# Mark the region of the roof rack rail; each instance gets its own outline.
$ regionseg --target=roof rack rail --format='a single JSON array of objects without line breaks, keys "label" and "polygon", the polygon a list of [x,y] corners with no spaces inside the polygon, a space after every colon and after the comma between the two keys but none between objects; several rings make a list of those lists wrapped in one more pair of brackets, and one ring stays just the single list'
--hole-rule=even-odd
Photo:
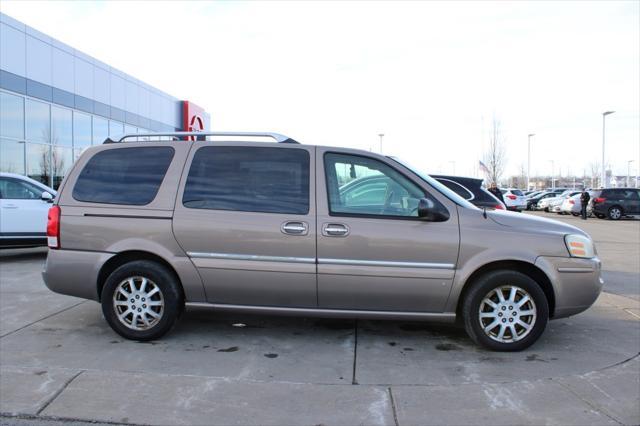
[{"label": "roof rack rail", "polygon": [[288,137],[288,136],[272,132],[159,132],[157,133],[139,133],[125,134],[114,139],[108,138],[103,142],[104,144],[115,143],[124,143],[126,139],[144,137],[154,138],[155,137],[172,137],[178,139],[193,137],[197,139],[203,137],[212,136],[225,137],[223,136],[240,137],[268,137],[273,139],[278,143],[289,143],[300,144],[298,142]]}]

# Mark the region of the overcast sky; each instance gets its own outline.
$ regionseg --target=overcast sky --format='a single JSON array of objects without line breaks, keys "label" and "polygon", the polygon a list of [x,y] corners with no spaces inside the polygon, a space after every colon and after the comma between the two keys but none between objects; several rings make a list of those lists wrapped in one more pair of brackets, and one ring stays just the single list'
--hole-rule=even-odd
[{"label": "overcast sky", "polygon": [[607,159],[616,174],[627,174],[627,161],[632,159],[632,175],[640,162],[640,1],[504,2],[216,2],[46,2],[2,0],[1,11],[178,98],[194,101],[212,114],[212,130],[270,130],[284,133],[302,142],[379,150],[378,133],[385,133],[383,153],[402,157],[427,171],[474,175],[487,142],[493,116],[500,120],[507,148],[508,174],[516,174],[527,161],[527,133],[537,133],[532,140],[531,173],[550,174],[553,159],[556,171],[579,173],[601,158],[602,111],[615,110],[607,119]]}]

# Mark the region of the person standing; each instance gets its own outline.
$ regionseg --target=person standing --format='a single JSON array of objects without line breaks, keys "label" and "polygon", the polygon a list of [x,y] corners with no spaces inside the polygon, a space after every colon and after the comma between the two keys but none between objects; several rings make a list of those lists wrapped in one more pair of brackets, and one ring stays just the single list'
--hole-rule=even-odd
[{"label": "person standing", "polygon": [[591,197],[590,196],[589,192],[585,189],[584,189],[580,196],[581,206],[581,216],[583,220],[587,220],[587,207]]},{"label": "person standing", "polygon": [[490,192],[504,204],[505,204],[503,195],[499,188],[497,186],[495,182],[492,182],[488,190]]}]

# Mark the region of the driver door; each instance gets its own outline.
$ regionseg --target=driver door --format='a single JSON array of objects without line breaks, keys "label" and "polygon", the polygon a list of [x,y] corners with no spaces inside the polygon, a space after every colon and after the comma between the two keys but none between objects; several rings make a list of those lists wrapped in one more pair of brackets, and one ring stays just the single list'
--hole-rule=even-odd
[{"label": "driver door", "polygon": [[[379,157],[333,152],[328,148],[317,147],[317,202],[318,304],[319,308],[393,311],[442,312],[450,291],[458,255],[459,233],[456,205],[440,194],[431,194],[422,186]],[[435,203],[439,203],[449,211],[449,220],[442,222],[430,222],[418,217],[417,207],[420,198],[428,198]]]}]

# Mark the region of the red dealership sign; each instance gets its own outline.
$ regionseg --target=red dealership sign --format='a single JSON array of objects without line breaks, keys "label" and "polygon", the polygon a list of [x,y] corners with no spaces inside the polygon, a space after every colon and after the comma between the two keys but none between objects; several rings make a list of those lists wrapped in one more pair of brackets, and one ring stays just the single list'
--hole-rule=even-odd
[{"label": "red dealership sign", "polygon": [[[205,130],[205,113],[204,109],[200,107],[189,101],[183,101],[183,131],[194,132],[200,132]],[[194,140],[194,137],[189,137],[190,140]]]}]

